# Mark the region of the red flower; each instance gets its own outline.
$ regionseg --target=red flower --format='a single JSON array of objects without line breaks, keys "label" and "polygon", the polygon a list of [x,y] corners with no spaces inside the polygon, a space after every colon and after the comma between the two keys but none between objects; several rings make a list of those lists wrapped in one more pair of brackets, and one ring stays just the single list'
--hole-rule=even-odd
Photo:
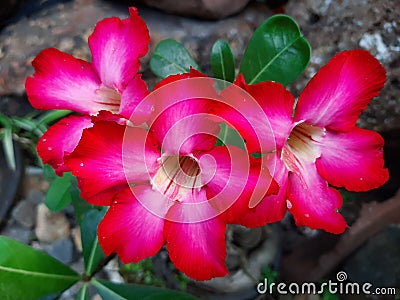
[{"label": "red flower", "polygon": [[[189,276],[200,281],[227,274],[226,261],[225,227],[227,223],[242,223],[247,221],[243,218],[249,210],[248,204],[253,195],[264,196],[272,180],[267,169],[261,167],[261,159],[250,158],[246,151],[233,146],[216,146],[220,120],[216,119],[211,112],[219,96],[213,89],[213,80],[200,81],[204,75],[192,70],[190,74],[172,76],[162,81],[151,95],[156,99],[153,114],[146,128],[123,126],[113,122],[95,121],[92,128],[85,129],[77,147],[66,159],[66,163],[78,178],[83,197],[93,204],[111,206],[98,228],[100,244],[107,255],[115,251],[124,263],[135,262],[156,254],[165,243],[171,259],[175,266]],[[267,214],[265,210],[250,213],[256,218]],[[278,188],[273,181],[268,193],[276,193]]]},{"label": "red flower", "polygon": [[[388,180],[388,171],[384,167],[382,147],[384,139],[376,132],[359,128],[354,125],[361,111],[366,108],[371,99],[379,94],[386,80],[385,71],[378,61],[366,51],[354,50],[340,53],[336,56],[314,76],[300,96],[294,112],[293,110],[295,99],[282,85],[272,82],[265,82],[253,85],[245,84],[243,77],[239,77],[236,83],[252,95],[264,109],[274,133],[277,146],[277,157],[280,161],[276,167],[277,174],[273,176],[280,185],[279,195],[272,197],[276,207],[287,207],[294,217],[297,225],[304,225],[314,229],[323,229],[332,233],[342,233],[346,227],[346,222],[338,211],[342,205],[342,198],[339,192],[327,184],[353,191],[364,191],[378,187]],[[225,109],[223,116],[238,127],[239,132],[246,135],[249,131],[231,110]],[[247,134],[247,141],[250,146],[254,145],[255,136]],[[255,151],[260,150],[253,147]]]},{"label": "red flower", "polygon": [[[35,68],[34,76],[26,79],[26,89],[29,100],[33,107],[46,110],[57,109],[66,109],[80,113],[84,116],[71,116],[63,119],[47,131],[37,145],[38,152],[44,163],[52,165],[60,175],[67,168],[63,163],[65,153],[71,153],[80,139],[83,129],[92,126],[89,115],[95,115],[102,110],[108,111],[129,119],[136,106],[148,93],[146,84],[137,73],[140,66],[139,58],[147,53],[150,38],[146,25],[138,15],[136,8],[130,8],[130,17],[123,20],[113,17],[98,22],[88,41],[92,56],[92,63],[87,62],[53,48],[46,49],[39,53],[32,63]],[[145,111],[140,111],[135,116],[138,120],[144,122],[144,118],[149,114]]]}]

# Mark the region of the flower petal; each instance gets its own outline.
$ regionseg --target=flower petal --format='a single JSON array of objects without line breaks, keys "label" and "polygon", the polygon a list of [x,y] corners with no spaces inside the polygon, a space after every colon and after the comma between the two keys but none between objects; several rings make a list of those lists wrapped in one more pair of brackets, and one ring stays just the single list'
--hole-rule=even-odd
[{"label": "flower petal", "polygon": [[318,173],[315,164],[306,162],[299,162],[298,167],[299,173],[291,173],[289,177],[288,198],[287,205],[288,209],[293,215],[297,226],[307,226],[313,229],[322,229],[328,232],[338,234],[343,232],[346,228],[346,222],[338,210],[342,205],[342,197],[338,191],[329,187],[327,183]]},{"label": "flower petal", "polygon": [[354,191],[366,191],[380,186],[386,182],[389,176],[388,170],[384,168],[383,150],[382,149],[384,142],[382,137],[377,133],[373,131],[357,128],[345,133],[341,133],[328,131],[327,132],[320,147],[321,147],[322,156],[317,161],[317,168],[320,174],[331,184],[338,187],[344,187],[349,190]]},{"label": "flower petal", "polygon": [[212,104],[211,100],[195,99],[191,99],[174,104],[162,111],[152,124],[150,129],[154,134],[165,153],[171,155],[185,155],[210,149],[215,145],[220,128],[218,123],[210,118],[209,111]]},{"label": "flower petal", "polygon": [[171,155],[175,155],[179,154],[183,155],[210,149],[215,145],[219,130],[220,130],[219,123],[210,113],[213,106],[218,95],[214,87],[214,79],[206,77],[198,71],[191,69],[190,73],[169,76],[158,84],[155,89],[146,100],[156,104],[152,119],[148,124],[161,146],[164,152]]},{"label": "flower petal", "polygon": [[108,189],[121,185],[127,185],[131,183],[139,183],[149,181],[150,178],[148,173],[152,166],[156,164],[156,160],[160,155],[158,148],[150,134],[145,129],[129,127],[119,125],[114,122],[100,121],[94,123],[92,128],[84,130],[82,137],[78,145],[72,154],[65,159],[67,166],[71,169],[72,173],[78,177],[83,194],[89,197],[93,196]]},{"label": "flower petal", "polygon": [[311,124],[336,130],[345,131],[353,127],[359,115],[374,97],[379,95],[380,90],[382,89],[386,80],[385,70],[377,60],[365,50],[343,51],[337,55],[325,66],[321,68],[318,72],[311,80],[300,96],[296,108],[295,121],[305,121]]},{"label": "flower petal", "polygon": [[[238,126],[238,130],[245,138],[252,151],[258,152],[259,137],[248,134],[253,131],[247,127],[251,125],[256,131],[259,136],[262,134],[271,135],[271,128],[274,135],[277,149],[281,149],[289,136],[290,132],[294,125],[292,118],[294,104],[295,100],[292,94],[288,91],[281,84],[274,82],[262,82],[257,84],[251,85],[246,84],[241,74],[235,82],[235,84],[243,89],[251,95],[257,102],[262,109],[265,115],[260,117],[254,113],[249,113],[247,118],[248,123],[242,120],[243,116],[239,116],[231,110],[225,112],[229,122]],[[249,104],[241,105],[241,97],[229,96],[230,102],[236,100],[234,107],[240,108],[239,112],[243,115],[245,107],[241,107]],[[275,150],[275,145],[272,145],[268,147]],[[268,123],[263,122],[266,115]],[[262,140],[268,141],[271,139],[267,137]]]},{"label": "flower petal", "polygon": [[92,34],[89,38],[89,44],[92,54],[93,64],[99,75],[103,84],[110,88],[116,88],[119,92],[123,91],[128,82],[135,76],[139,69],[140,65],[139,58],[145,55],[147,52],[150,39],[147,27],[143,20],[138,15],[137,8],[129,7],[130,17],[123,20],[115,17],[103,19],[102,21],[98,22]]},{"label": "flower petal", "polygon": [[[220,276],[226,275],[228,271],[225,265],[226,252],[225,235],[226,224],[218,217],[195,223],[184,223],[168,221],[168,216],[165,225],[165,237],[170,258],[176,267],[178,269],[190,277],[197,280],[205,280]],[[197,207],[182,206],[177,204],[172,206],[168,214],[173,215],[177,214],[181,215],[197,213],[207,216],[214,213],[210,211],[201,211],[193,212]],[[207,206],[209,210],[213,210],[211,206]],[[203,210],[206,210],[205,206],[201,206]]]},{"label": "flower petal", "polygon": [[190,67],[190,71],[188,73],[184,73],[171,75],[165,78],[154,86],[154,90],[156,90],[162,87],[163,86],[167,85],[176,81],[182,80],[185,79],[202,77],[200,78],[207,78],[207,75],[204,74],[197,70]]},{"label": "flower petal", "polygon": [[35,68],[35,72],[33,77],[28,77],[25,85],[28,98],[33,107],[44,110],[57,109],[67,109],[86,114],[94,114],[104,108],[104,104],[96,102],[97,96],[96,92],[99,88],[101,84],[96,72],[90,63],[76,58],[68,54],[52,48],[48,48],[39,53],[32,63]]},{"label": "flower petal", "polygon": [[149,93],[146,83],[142,80],[140,74],[133,79],[129,82],[126,88],[123,92],[121,96],[121,102],[119,112],[120,116],[121,115],[127,119],[131,119],[134,124],[141,124],[147,121],[151,114],[153,110],[153,103],[145,102],[149,105],[139,105],[143,100]]},{"label": "flower petal", "polygon": [[[279,185],[272,183],[266,195],[259,204],[250,209],[248,200],[243,202],[241,198],[227,211],[230,218],[226,223],[231,223],[240,224],[244,226],[252,228],[262,226],[266,224],[281,221],[286,212],[286,199],[288,180],[288,171],[282,161],[276,158],[276,165],[274,174],[273,172],[273,177]],[[253,183],[256,179],[250,182]],[[258,171],[254,174],[257,175]]]},{"label": "flower petal", "polygon": [[43,135],[38,142],[37,149],[39,155],[45,164],[50,164],[55,170],[57,174],[61,176],[63,172],[70,170],[64,163],[64,156],[67,155],[73,151],[77,145],[82,135],[83,130],[92,126],[90,118],[91,117],[71,115],[62,119],[50,127]]},{"label": "flower petal", "polygon": [[261,159],[256,159],[252,158],[243,150],[234,146],[219,146],[208,152],[203,153],[198,156],[201,172],[201,180],[205,187],[210,204],[220,213],[224,213],[226,219],[231,223],[238,223],[242,216],[254,206],[260,202],[267,193],[277,192],[278,188],[269,173],[267,168],[261,168]]},{"label": "flower petal", "polygon": [[105,254],[108,255],[115,252],[125,264],[133,262],[135,263],[145,258],[155,255],[161,248],[164,244],[164,219],[155,215],[140,203],[154,206],[164,206],[165,202],[161,194],[152,190],[150,186],[134,186],[135,195],[140,198],[140,202],[135,197],[130,189],[128,188],[118,195],[107,212],[104,218],[99,225],[98,230],[99,242]]}]

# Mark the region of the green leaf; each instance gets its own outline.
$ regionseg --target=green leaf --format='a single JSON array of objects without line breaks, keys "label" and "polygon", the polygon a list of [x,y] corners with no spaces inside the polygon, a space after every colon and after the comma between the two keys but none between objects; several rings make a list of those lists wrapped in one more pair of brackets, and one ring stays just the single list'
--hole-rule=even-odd
[{"label": "green leaf", "polygon": [[45,205],[52,211],[59,211],[66,207],[71,201],[71,190],[70,192],[72,174],[66,171],[62,177],[56,177],[54,181],[50,185],[46,195]]},{"label": "green leaf", "polygon": [[24,118],[18,118],[16,117],[12,119],[12,121],[15,126],[28,131],[32,131],[37,127],[35,122],[32,120]]},{"label": "green leaf", "polygon": [[259,82],[272,80],[287,85],[294,81],[305,69],[310,61],[311,53],[311,48],[308,42],[301,33],[298,25],[293,19],[285,15],[276,15],[267,19],[261,26],[257,28],[250,40],[244,54],[240,69],[240,72],[244,74],[245,79],[248,84],[254,84]]},{"label": "green leaf", "polygon": [[87,212],[97,207],[95,206],[90,204],[80,197],[80,190],[78,187],[77,181],[76,177],[72,176],[71,183],[71,190],[70,188],[71,195],[71,199],[74,210],[75,217],[79,225],[81,226],[83,220]]},{"label": "green leaf", "polygon": [[16,170],[16,165],[14,148],[12,136],[12,129],[10,128],[4,128],[4,135],[2,141],[5,157],[8,167],[9,168],[14,171]]},{"label": "green leaf", "polygon": [[43,167],[43,175],[46,180],[53,180],[57,178],[57,176],[53,168],[48,164],[44,164]]},{"label": "green leaf", "polygon": [[190,71],[190,67],[199,70],[199,66],[188,51],[183,45],[178,42],[174,40],[167,39],[160,42],[157,46],[150,60],[150,67],[153,73],[159,77],[164,78],[172,74],[185,73]]},{"label": "green leaf", "polygon": [[4,236],[0,236],[0,294],[2,299],[26,300],[33,299],[37,299],[46,295],[63,291],[80,280],[80,276],[74,271],[67,266],[43,252],[16,241]]},{"label": "green leaf", "polygon": [[103,280],[99,280],[93,279],[92,283],[103,300],[112,300],[116,299],[120,300],[124,299],[147,300],[155,299],[172,300],[193,300],[198,299],[191,295],[185,293],[162,288],[155,287],[142,285],[130,284],[118,284]]},{"label": "green leaf", "polygon": [[44,124],[44,125],[48,126],[58,120],[72,113],[72,111],[68,110],[52,110],[54,111],[49,111],[44,114],[39,120],[38,125]]},{"label": "green leaf", "polygon": [[12,131],[12,123],[10,119],[6,116],[0,113],[0,123],[4,128],[2,132],[2,141],[4,153],[6,161],[7,164],[10,169],[14,171],[16,170],[16,165],[14,149],[13,141],[12,136],[13,132]]},{"label": "green leaf", "polygon": [[89,276],[93,273],[98,265],[105,257],[105,255],[100,246],[98,242],[97,233],[97,229],[98,225],[104,216],[107,210],[107,207],[103,207],[101,210],[93,209],[87,212],[82,222],[81,227],[81,236],[82,242],[83,254],[85,265],[85,274]]},{"label": "green leaf", "polygon": [[212,70],[215,78],[221,79],[226,81],[233,82],[235,77],[235,62],[233,54],[231,49],[229,45],[226,41],[222,40],[217,40],[214,44],[212,48],[210,58]]},{"label": "green leaf", "polygon": [[48,128],[39,125],[36,120],[34,120],[27,118],[21,118],[15,117],[13,118],[12,119],[13,125],[18,128],[25,130],[32,133],[36,134],[36,136],[41,137],[43,134],[47,129]]},{"label": "green leaf", "polygon": [[88,283],[85,283],[81,288],[79,291],[79,292],[76,298],[74,299],[77,300],[89,300],[88,287]]},{"label": "green leaf", "polygon": [[246,148],[244,140],[241,137],[239,133],[235,130],[231,128],[225,123],[221,123],[220,125],[221,129],[217,140],[217,145],[233,145],[245,150]]}]

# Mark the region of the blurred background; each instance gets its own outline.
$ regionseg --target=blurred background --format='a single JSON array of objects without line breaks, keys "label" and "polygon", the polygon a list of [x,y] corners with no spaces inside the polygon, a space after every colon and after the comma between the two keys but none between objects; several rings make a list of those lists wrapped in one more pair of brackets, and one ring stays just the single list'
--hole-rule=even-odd
[{"label": "blurred background", "polygon": [[[128,6],[136,6],[150,29],[151,41],[149,54],[141,60],[143,77],[151,88],[158,80],[149,69],[149,59],[159,41],[169,38],[179,41],[187,48],[205,73],[212,75],[209,57],[212,46],[217,39],[225,39],[231,45],[238,68],[247,43],[255,29],[267,18],[276,13],[284,13],[294,18],[312,47],[311,63],[303,75],[288,88],[297,97],[312,76],[339,51],[361,48],[370,51],[386,68],[388,80],[379,97],[373,100],[357,121],[360,127],[378,131],[385,139],[385,161],[391,176],[389,182],[379,189],[366,193],[353,193],[342,191],[345,201],[342,211],[350,227],[345,234],[338,236],[296,227],[290,215],[279,223],[251,230],[238,226],[229,226],[227,237],[229,276],[205,282],[196,282],[187,278],[173,267],[164,248],[159,254],[136,265],[123,265],[116,260],[111,261],[102,276],[118,281],[141,283],[183,290],[205,299],[340,299],[333,295],[301,296],[258,295],[255,286],[265,278],[277,282],[322,281],[335,278],[338,271],[346,271],[349,282],[371,282],[376,287],[400,287],[400,194],[396,194],[400,186],[400,3],[396,0],[294,0],[290,1],[270,0],[190,0],[186,1],[152,0],[130,1],[82,0],[44,0],[40,1],[2,0],[0,7],[0,113],[7,117],[23,117],[37,114],[27,101],[24,88],[25,78],[33,74],[32,60],[43,48],[54,47],[85,60],[91,60],[87,39],[98,20],[109,16],[128,17]],[[16,168],[12,171],[5,162],[4,151],[0,148],[0,233],[46,251],[58,259],[80,271],[83,267],[79,231],[70,206],[58,213],[51,213],[44,204],[45,194],[49,184],[37,162],[34,152],[35,138],[21,130],[13,134]],[[62,299],[73,299],[77,289],[73,287],[62,295]],[[340,296],[341,299],[365,299],[365,296]],[[368,299],[394,299],[394,296],[372,296]]]}]

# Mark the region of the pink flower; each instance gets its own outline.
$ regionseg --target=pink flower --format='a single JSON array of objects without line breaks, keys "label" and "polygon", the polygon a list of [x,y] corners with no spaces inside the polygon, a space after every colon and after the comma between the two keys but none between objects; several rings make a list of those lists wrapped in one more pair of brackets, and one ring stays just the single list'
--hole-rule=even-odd
[{"label": "pink flower", "polygon": [[[218,97],[211,80],[204,84],[190,84],[189,80],[205,76],[193,70],[188,74],[171,76],[159,84],[151,95],[156,98],[153,114],[146,128],[119,125],[114,122],[95,121],[93,127],[84,130],[81,140],[73,152],[66,159],[66,163],[78,178],[83,197],[91,203],[99,205],[109,205],[109,198],[114,200],[98,228],[99,242],[106,255],[115,252],[124,263],[135,262],[156,254],[165,243],[171,259],[175,266],[189,276],[199,281],[227,274],[225,263],[226,254],[225,231],[227,223],[241,223],[241,219],[250,209],[241,205],[249,202],[254,190],[261,189],[263,196],[271,183],[268,193],[276,193],[278,188],[265,168],[261,168],[261,160],[250,157],[246,151],[233,146],[215,146],[220,127],[217,119],[210,114]],[[198,91],[209,96],[197,96]],[[267,212],[258,212],[255,217]]]},{"label": "pink flower", "polygon": [[[81,136],[83,129],[92,126],[90,116],[97,115],[99,111],[104,110],[129,119],[136,106],[148,93],[147,86],[138,73],[140,65],[139,58],[147,53],[150,38],[145,22],[138,16],[137,9],[130,7],[130,17],[123,20],[113,17],[98,22],[88,41],[92,56],[92,63],[87,62],[53,48],[46,49],[39,53],[32,63],[35,68],[34,76],[26,79],[26,89],[29,100],[33,107],[46,110],[57,109],[65,109],[74,111],[81,114],[80,116],[74,115],[63,119],[49,129],[40,140],[37,146],[38,152],[44,163],[48,163],[54,167],[59,174],[67,169],[63,162],[65,153],[70,153],[76,146]],[[135,117],[141,122],[149,113],[145,111],[135,113]]]},{"label": "pink flower", "polygon": [[[339,53],[315,75],[301,94],[295,109],[293,110],[295,99],[282,85],[272,82],[265,82],[253,85],[245,84],[243,77],[239,77],[236,83],[252,95],[260,104],[267,115],[275,135],[278,162],[274,176],[280,186],[279,195],[271,196],[277,208],[286,206],[293,215],[298,226],[304,225],[314,229],[323,229],[332,233],[342,233],[346,227],[346,222],[338,211],[342,205],[342,197],[337,190],[329,186],[343,187],[351,191],[366,191],[380,186],[388,180],[388,170],[384,168],[383,153],[383,138],[375,132],[356,127],[356,121],[361,112],[383,87],[386,79],[385,71],[378,61],[366,51],[354,50]],[[240,133],[245,134],[248,130],[231,110],[226,109],[224,113],[220,112],[227,120],[237,125]],[[250,146],[254,144],[252,135],[247,134],[247,141]]]}]

